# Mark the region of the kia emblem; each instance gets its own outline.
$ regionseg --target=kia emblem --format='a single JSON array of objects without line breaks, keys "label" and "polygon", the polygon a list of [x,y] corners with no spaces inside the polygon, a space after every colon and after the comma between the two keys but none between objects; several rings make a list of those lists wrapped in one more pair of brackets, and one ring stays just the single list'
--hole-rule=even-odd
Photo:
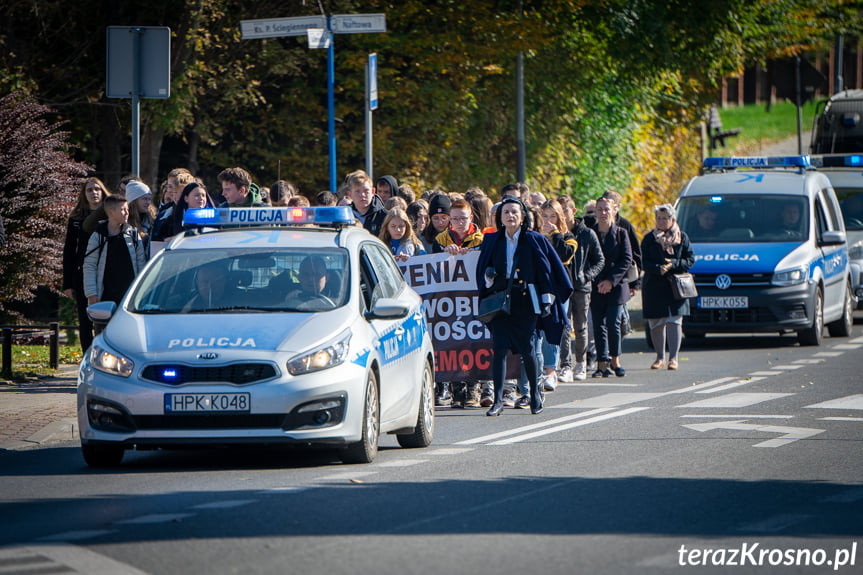
[{"label": "kia emblem", "polygon": [[729,275],[725,274],[721,274],[716,277],[715,284],[718,289],[723,290],[728,289],[731,285],[731,279]]},{"label": "kia emblem", "polygon": [[201,353],[197,355],[198,359],[207,360],[211,360],[219,358],[219,354],[214,352],[207,352],[205,353]]}]

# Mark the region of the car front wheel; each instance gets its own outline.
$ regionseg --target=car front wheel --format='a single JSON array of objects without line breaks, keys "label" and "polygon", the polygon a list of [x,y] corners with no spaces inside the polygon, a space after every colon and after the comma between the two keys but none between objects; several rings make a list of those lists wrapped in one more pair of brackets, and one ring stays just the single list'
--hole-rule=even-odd
[{"label": "car front wheel", "polygon": [[411,434],[397,434],[397,442],[404,448],[423,448],[431,444],[434,433],[434,377],[431,365],[426,361],[422,377],[422,386],[416,426]]},{"label": "car front wheel", "polygon": [[378,442],[380,425],[377,382],[374,372],[370,370],[367,377],[362,422],[362,436],[359,442],[350,445],[343,449],[340,456],[344,463],[370,463],[374,461],[378,450]]}]

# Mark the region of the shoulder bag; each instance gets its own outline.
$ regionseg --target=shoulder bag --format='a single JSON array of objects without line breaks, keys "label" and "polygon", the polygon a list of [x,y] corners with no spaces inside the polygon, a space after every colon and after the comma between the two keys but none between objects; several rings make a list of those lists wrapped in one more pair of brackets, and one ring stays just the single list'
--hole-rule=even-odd
[{"label": "shoulder bag", "polygon": [[693,275],[690,273],[683,273],[679,274],[672,274],[668,277],[675,300],[682,300],[697,297],[698,293],[695,284]]},{"label": "shoulder bag", "polygon": [[511,307],[511,291],[518,258],[518,249],[517,249],[513,260],[511,277],[507,280],[507,284],[506,289],[492,293],[480,298],[476,318],[484,323],[488,323],[497,318],[510,315]]}]

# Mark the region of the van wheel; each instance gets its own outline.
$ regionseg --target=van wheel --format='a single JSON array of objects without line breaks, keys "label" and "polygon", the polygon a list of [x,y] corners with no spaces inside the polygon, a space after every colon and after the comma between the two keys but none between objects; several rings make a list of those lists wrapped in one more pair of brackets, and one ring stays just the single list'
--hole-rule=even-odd
[{"label": "van wheel", "polygon": [[378,450],[378,441],[380,426],[378,391],[374,372],[369,370],[366,384],[362,424],[362,435],[359,442],[349,445],[341,451],[340,457],[344,463],[370,463],[374,461]]},{"label": "van wheel", "polygon": [[831,337],[847,337],[851,335],[853,324],[853,305],[851,293],[851,285],[849,281],[846,286],[845,301],[844,299],[842,317],[828,325],[828,330]]},{"label": "van wheel", "polygon": [[399,445],[405,448],[424,448],[431,444],[434,433],[434,377],[431,365],[426,361],[422,376],[422,386],[416,426],[411,434],[396,434]]},{"label": "van wheel", "polygon": [[821,345],[823,337],[824,320],[823,313],[823,295],[820,287],[816,292],[813,310],[813,316],[812,325],[808,328],[798,331],[798,340],[801,345],[808,346],[817,346]]},{"label": "van wheel", "polygon": [[115,467],[120,465],[124,455],[124,449],[121,447],[117,447],[101,445],[98,446],[86,445],[81,446],[83,458],[89,467],[98,468]]}]

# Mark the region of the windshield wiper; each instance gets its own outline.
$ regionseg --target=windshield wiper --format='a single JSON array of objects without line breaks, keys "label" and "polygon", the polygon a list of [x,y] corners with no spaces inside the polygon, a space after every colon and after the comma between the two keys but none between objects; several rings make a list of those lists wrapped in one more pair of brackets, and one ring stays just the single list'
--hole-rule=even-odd
[{"label": "windshield wiper", "polygon": [[269,312],[274,311],[270,308],[247,306],[224,306],[220,307],[197,309],[188,310],[188,313],[203,313],[226,312]]}]

